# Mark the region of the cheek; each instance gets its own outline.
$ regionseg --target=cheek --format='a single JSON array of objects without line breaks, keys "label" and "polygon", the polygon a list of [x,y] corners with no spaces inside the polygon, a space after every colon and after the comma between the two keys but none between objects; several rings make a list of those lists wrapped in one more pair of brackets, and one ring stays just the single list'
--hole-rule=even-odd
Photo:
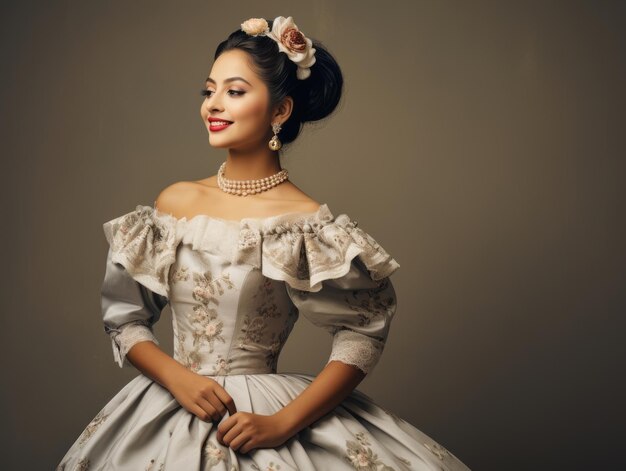
[{"label": "cheek", "polygon": [[262,123],[266,118],[266,105],[260,101],[252,101],[244,102],[242,101],[231,106],[231,113],[233,117],[233,120],[246,121],[252,123]]}]

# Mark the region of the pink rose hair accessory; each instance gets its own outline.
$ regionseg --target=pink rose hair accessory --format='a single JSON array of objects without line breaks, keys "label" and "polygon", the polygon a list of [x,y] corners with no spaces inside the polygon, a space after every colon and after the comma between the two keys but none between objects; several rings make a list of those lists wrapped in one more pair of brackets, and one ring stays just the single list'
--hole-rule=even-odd
[{"label": "pink rose hair accessory", "polygon": [[248,34],[254,36],[266,36],[276,41],[279,51],[286,53],[290,60],[294,62],[298,66],[296,75],[298,79],[303,80],[310,76],[310,67],[316,62],[315,55],[316,50],[312,45],[312,41],[304,35],[293,21],[291,16],[286,18],[282,16],[278,16],[273,21],[271,32],[266,20],[262,18],[250,18],[241,24],[241,29]]},{"label": "pink rose hair accessory", "polygon": [[248,34],[253,36],[264,35],[269,32],[269,26],[267,22],[264,18],[250,18],[241,24],[241,29]]}]

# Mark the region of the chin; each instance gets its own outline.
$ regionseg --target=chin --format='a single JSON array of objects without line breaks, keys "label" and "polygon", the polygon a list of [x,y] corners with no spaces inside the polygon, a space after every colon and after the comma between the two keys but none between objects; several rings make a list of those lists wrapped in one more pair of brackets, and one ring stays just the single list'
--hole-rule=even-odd
[{"label": "chin", "polygon": [[212,147],[217,148],[231,148],[234,143],[229,140],[220,139],[220,138],[209,137],[209,143]]}]

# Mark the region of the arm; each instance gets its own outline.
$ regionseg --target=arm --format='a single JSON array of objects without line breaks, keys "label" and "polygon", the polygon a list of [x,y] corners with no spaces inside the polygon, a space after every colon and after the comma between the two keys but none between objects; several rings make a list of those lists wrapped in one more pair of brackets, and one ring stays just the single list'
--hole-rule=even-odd
[{"label": "arm", "polygon": [[[167,389],[186,410],[204,420],[219,420],[225,413],[227,409],[233,414],[237,411],[232,397],[216,382],[192,372],[158,347],[158,342],[153,332],[153,325],[159,320],[162,309],[166,306],[168,300],[166,296],[155,292],[136,280],[122,264],[113,261],[111,248],[109,250],[104,278],[101,290],[104,331],[111,336],[114,358],[120,367],[134,366],[146,376]],[[157,283],[150,283],[165,294],[165,289]]]},{"label": "arm", "polygon": [[161,312],[169,302],[166,297],[153,292],[135,280],[122,265],[112,261],[112,249],[109,249],[106,262],[105,275],[101,289],[101,298],[104,328],[111,337],[115,359],[120,367],[135,366],[138,370],[165,387],[171,384],[174,373],[181,371],[185,367],[161,350],[153,333],[153,326],[160,318]]},{"label": "arm", "polygon": [[332,410],[346,398],[367,375],[358,368],[338,361],[330,361],[302,393],[285,407],[275,414],[285,428],[285,433],[290,437],[294,435]]},{"label": "arm", "polygon": [[155,381],[170,391],[173,386],[179,382],[181,376],[188,374],[190,371],[164,351],[152,341],[140,341],[130,348],[126,356],[130,363],[134,366],[146,376]]},{"label": "arm", "polygon": [[276,414],[289,433],[293,435],[328,413],[344,400],[376,365],[382,353],[388,334],[391,320],[396,311],[396,297],[394,288],[389,278],[378,281],[372,280],[366,269],[358,263],[353,263],[349,272],[340,278],[325,281],[321,290],[317,292],[307,292],[287,287],[288,293],[298,310],[314,324],[325,329],[333,334],[333,345],[329,360],[324,368],[303,392]]}]

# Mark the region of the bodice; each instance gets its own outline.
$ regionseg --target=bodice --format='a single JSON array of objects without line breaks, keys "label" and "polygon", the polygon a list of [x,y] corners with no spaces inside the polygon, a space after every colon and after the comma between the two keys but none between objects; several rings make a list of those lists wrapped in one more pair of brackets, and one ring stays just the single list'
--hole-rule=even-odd
[{"label": "bodice", "polygon": [[178,218],[149,206],[137,205],[135,209],[102,225],[110,247],[103,289],[103,312],[106,332],[112,334],[114,353],[121,367],[127,351],[139,340],[155,340],[150,331],[164,305],[170,303],[174,335],[174,358],[189,369],[204,375],[275,373],[279,355],[301,313],[334,336],[332,357],[353,364],[366,371],[374,365],[381,353],[395,309],[395,293],[388,276],[400,266],[373,238],[344,213],[335,217],[324,203],[314,212],[293,212],[265,218],[245,218],[237,222],[201,214],[191,218]]},{"label": "bodice", "polygon": [[193,371],[206,375],[275,373],[279,355],[298,317],[298,311],[290,301],[284,282],[265,277],[258,268],[246,263],[232,264],[221,256],[197,251],[185,244],[178,247],[177,256],[170,273],[170,299],[174,336],[174,358]]}]

